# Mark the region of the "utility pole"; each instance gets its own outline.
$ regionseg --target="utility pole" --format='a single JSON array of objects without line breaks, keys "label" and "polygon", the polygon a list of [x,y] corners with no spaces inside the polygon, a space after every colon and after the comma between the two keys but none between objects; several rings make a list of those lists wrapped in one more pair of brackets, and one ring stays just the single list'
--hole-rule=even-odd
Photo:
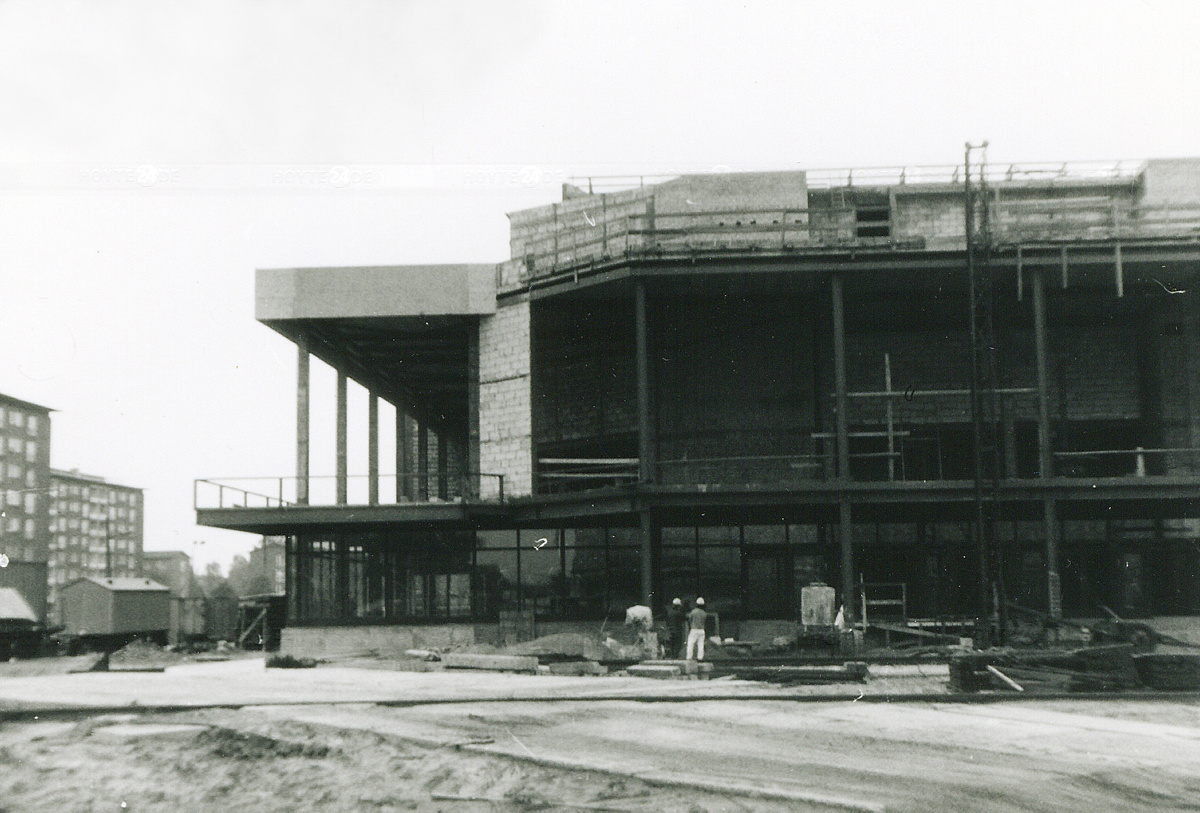
[{"label": "utility pole", "polygon": [[[979,629],[986,628],[989,616],[995,612],[990,563],[992,543],[992,527],[988,519],[984,491],[984,439],[983,388],[981,378],[982,354],[987,344],[986,353],[994,353],[990,335],[988,343],[981,341],[980,308],[979,252],[988,250],[986,238],[982,246],[976,230],[976,194],[971,181],[971,152],[975,149],[986,149],[987,141],[979,145],[965,144],[964,169],[964,203],[967,275],[969,304],[970,364],[970,404],[973,444],[974,537],[978,547],[978,595]],[[980,164],[980,187],[983,188],[985,164]],[[989,377],[991,396],[995,395],[995,383]],[[986,195],[981,195],[985,209],[987,205]],[[983,292],[990,296],[990,286]],[[990,323],[990,306],[986,318]]]}]

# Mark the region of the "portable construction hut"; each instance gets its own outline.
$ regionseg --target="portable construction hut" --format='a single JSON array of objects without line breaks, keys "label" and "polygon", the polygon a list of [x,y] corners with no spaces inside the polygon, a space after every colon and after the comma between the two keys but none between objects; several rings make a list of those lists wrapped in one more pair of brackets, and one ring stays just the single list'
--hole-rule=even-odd
[{"label": "portable construction hut", "polygon": [[19,591],[14,588],[0,587],[0,661],[7,660],[11,657],[31,657],[36,654],[43,630],[39,624],[37,615]]},{"label": "portable construction hut", "polygon": [[110,578],[86,577],[67,585],[61,592],[63,623],[68,633],[82,638],[116,644],[143,637],[166,645],[170,620],[170,589],[147,578],[122,577]]}]

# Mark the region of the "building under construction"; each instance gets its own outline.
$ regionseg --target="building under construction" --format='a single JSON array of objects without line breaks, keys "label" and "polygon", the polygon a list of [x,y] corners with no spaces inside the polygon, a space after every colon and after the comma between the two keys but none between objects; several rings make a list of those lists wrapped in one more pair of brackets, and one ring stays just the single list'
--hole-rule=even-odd
[{"label": "building under construction", "polygon": [[[847,616],[884,611],[910,619],[998,618],[1012,604],[1072,617],[1190,613],[1200,608],[1200,159],[994,167],[971,148],[963,166],[938,168],[689,175],[660,179],[586,179],[564,186],[561,202],[511,214],[511,259],[498,264],[259,270],[256,317],[297,345],[297,470],[272,480],[199,480],[195,499],[200,524],[287,537],[288,650],[384,640],[465,641],[498,639],[517,627],[545,633],[622,617],[627,606],[704,596],[724,635],[750,639],[799,618],[801,588],[818,581],[834,586]],[[336,423],[326,438],[309,435],[313,357],[337,370]],[[366,471],[348,471],[350,422],[367,428]],[[326,478],[310,471],[310,451],[317,442],[333,444],[337,470]],[[366,414],[349,416],[348,381],[368,390]],[[393,449],[381,450],[380,417],[395,421]]]}]

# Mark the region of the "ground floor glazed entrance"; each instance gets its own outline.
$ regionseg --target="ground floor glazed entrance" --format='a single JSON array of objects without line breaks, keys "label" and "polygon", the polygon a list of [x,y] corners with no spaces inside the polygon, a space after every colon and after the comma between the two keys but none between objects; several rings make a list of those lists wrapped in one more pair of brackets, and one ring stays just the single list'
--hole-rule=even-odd
[{"label": "ground floor glazed entrance", "polygon": [[[799,619],[801,588],[822,582],[840,589],[841,552],[836,523],[690,524],[652,523],[647,541],[640,526],[609,525],[486,528],[425,524],[334,525],[296,530],[287,537],[289,622],[294,625],[493,623],[506,614],[523,614],[539,622],[621,623],[626,607],[643,602],[643,549],[649,557],[652,606],[659,612],[675,597],[688,601],[702,595],[726,625],[743,621]],[[1200,550],[1191,520],[1061,521],[1059,550],[1064,614],[1070,617],[1101,617],[1106,606],[1127,617],[1200,612]],[[858,522],[851,526],[858,610],[865,598],[869,616],[938,619],[966,618],[978,613],[980,553],[969,522]],[[1033,521],[995,522],[992,545],[996,592],[1009,603],[1037,610],[1047,610],[1044,524]]]}]

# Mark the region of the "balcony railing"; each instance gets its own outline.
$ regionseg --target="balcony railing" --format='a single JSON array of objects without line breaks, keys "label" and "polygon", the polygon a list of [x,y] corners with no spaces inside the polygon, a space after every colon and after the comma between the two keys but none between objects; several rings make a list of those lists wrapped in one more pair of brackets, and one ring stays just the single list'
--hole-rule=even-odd
[{"label": "balcony railing", "polygon": [[364,475],[347,477],[344,482],[335,476],[200,479],[194,483],[194,506],[197,510],[247,508],[286,508],[298,506],[379,505],[397,505],[429,503],[504,502],[504,475],[484,473],[466,475],[429,473],[372,476]]}]

